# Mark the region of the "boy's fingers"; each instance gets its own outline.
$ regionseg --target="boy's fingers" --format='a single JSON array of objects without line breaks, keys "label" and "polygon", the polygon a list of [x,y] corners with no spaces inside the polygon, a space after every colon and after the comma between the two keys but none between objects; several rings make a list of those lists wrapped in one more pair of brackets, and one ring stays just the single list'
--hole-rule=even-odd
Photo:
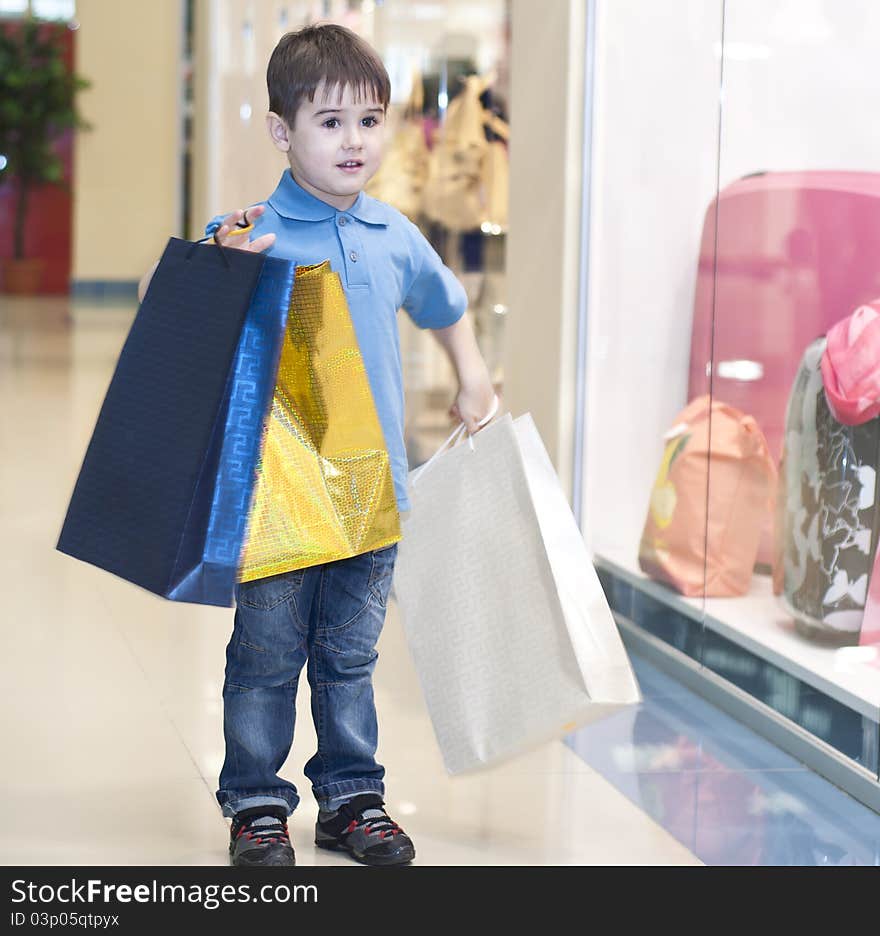
[{"label": "boy's fingers", "polygon": [[231,220],[233,225],[244,225],[245,216],[248,224],[263,214],[265,210],[265,205],[254,205],[246,208],[237,210],[225,220]]},{"label": "boy's fingers", "polygon": [[275,240],[275,233],[268,233],[256,239],[249,244],[249,249],[256,252],[260,252],[272,246]]},{"label": "boy's fingers", "polygon": [[275,234],[271,232],[251,241],[244,232],[238,236],[234,230],[229,235],[225,241],[221,241],[222,246],[251,251],[252,252],[260,252],[271,247],[275,240]]},{"label": "boy's fingers", "polygon": [[248,224],[265,213],[265,205],[254,205],[244,209],[238,209],[228,214],[222,218],[221,227],[217,230],[216,235],[218,239],[227,235],[236,227],[243,226],[243,222],[246,215]]},{"label": "boy's fingers", "polygon": [[262,215],[266,207],[261,205],[250,208],[238,210],[224,217],[220,226],[214,235],[217,242],[224,246],[239,248],[259,252],[269,248],[275,242],[275,234],[271,232],[250,241],[244,231],[236,230],[246,211],[249,223]]}]

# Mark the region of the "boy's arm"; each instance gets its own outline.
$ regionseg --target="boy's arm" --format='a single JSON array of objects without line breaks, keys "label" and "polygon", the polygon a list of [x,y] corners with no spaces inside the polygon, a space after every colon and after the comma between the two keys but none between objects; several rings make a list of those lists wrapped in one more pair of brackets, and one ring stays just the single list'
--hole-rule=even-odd
[{"label": "boy's arm", "polygon": [[[243,237],[251,227],[235,230],[247,211],[247,218],[250,223],[265,212],[265,205],[259,205],[235,211],[222,218],[222,223],[214,236],[216,242],[223,246],[259,252],[271,247],[275,239],[275,233],[269,233],[257,238],[252,241]],[[142,302],[159,262],[158,259],[149,270],[141,279],[138,286],[138,303]]]},{"label": "boy's arm", "polygon": [[402,306],[418,327],[430,329],[447,354],[458,378],[459,388],[456,398],[449,410],[450,415],[463,421],[472,435],[479,430],[477,424],[491,411],[495,393],[487,367],[479,350],[470,320],[467,315],[467,296],[464,288],[417,227],[406,219],[406,224],[411,240],[414,271]]},{"label": "boy's arm", "polygon": [[403,304],[404,309],[419,328],[428,328],[446,352],[458,378],[458,392],[448,414],[461,420],[472,435],[479,430],[477,424],[491,411],[495,398],[495,390],[467,313],[467,294],[459,281],[415,224],[406,218],[406,227],[409,232],[414,270]]},{"label": "boy's arm", "polygon": [[464,314],[453,324],[444,328],[432,329],[433,335],[445,350],[456,372],[459,388],[455,401],[449,413],[464,422],[471,434],[478,431],[477,425],[491,410],[495,392],[487,367],[481,353],[468,315]]}]

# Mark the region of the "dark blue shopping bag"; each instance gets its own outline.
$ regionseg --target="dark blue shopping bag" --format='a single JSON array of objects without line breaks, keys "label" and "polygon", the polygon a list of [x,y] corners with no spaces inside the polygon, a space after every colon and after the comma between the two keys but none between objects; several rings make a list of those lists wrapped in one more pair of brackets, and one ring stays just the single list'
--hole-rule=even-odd
[{"label": "dark blue shopping bag", "polygon": [[271,406],[295,273],[294,263],[257,253],[170,238],[121,351],[78,476],[56,548],[172,600],[232,607],[264,428]]}]

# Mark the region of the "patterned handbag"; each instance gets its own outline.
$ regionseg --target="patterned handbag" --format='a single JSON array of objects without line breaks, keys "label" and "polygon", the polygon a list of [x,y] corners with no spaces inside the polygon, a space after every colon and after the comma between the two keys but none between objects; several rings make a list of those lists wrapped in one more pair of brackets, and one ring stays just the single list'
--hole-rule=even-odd
[{"label": "patterned handbag", "polygon": [[805,351],[789,400],[786,422],[785,450],[780,478],[782,509],[782,603],[802,633],[810,637],[832,637],[844,643],[858,642],[880,527],[875,471],[880,457],[880,418],[869,419],[857,427],[839,422],[831,411],[823,382],[823,362],[827,341],[820,337]]},{"label": "patterned handbag", "polygon": [[[834,325],[828,332],[826,346],[821,361],[821,368],[826,400],[831,411],[838,421],[850,427],[876,423],[880,412],[880,299],[874,299],[871,303],[861,306],[850,316]],[[874,556],[871,570],[868,574],[868,592],[860,627],[859,644],[864,645],[880,644],[880,553],[875,535],[872,543]],[[877,462],[862,468],[862,479],[870,480],[872,468],[876,473]]]}]

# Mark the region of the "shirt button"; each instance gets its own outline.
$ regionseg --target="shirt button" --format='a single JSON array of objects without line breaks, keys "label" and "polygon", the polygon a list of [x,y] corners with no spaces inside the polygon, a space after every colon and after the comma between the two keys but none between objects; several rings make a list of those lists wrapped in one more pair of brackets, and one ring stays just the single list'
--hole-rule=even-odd
[{"label": "shirt button", "polygon": [[340,226],[344,226],[347,222],[347,217],[343,215],[338,217],[338,223]]},{"label": "shirt button", "polygon": [[351,251],[349,255],[350,259],[355,263],[358,259],[358,255],[356,251]]}]

